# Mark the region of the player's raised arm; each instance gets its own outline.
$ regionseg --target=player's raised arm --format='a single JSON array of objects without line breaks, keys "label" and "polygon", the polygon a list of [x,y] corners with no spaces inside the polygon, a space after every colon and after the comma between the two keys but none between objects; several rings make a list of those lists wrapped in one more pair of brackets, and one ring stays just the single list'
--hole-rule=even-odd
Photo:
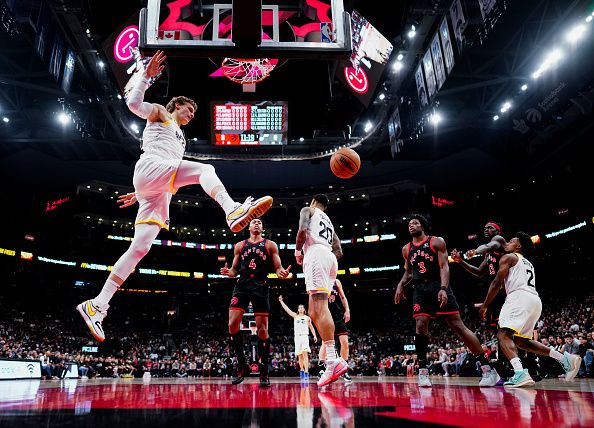
[{"label": "player's raised arm", "polygon": [[459,264],[467,271],[471,274],[477,277],[481,278],[485,276],[488,272],[487,265],[487,260],[486,256],[478,267],[471,264],[463,259],[462,255],[456,248],[451,252],[451,256],[455,263]]},{"label": "player's raised arm", "polygon": [[158,121],[161,117],[161,113],[158,105],[145,102],[144,97],[145,92],[149,85],[149,79],[157,75],[165,69],[163,64],[166,58],[162,50],[157,52],[150,61],[141,77],[137,79],[127,96],[126,101],[129,108],[134,114],[143,119],[147,119],[150,121]]},{"label": "player's raised arm", "polygon": [[293,318],[297,317],[297,313],[294,312],[284,303],[282,295],[280,296],[279,297],[279,301],[284,310]]}]

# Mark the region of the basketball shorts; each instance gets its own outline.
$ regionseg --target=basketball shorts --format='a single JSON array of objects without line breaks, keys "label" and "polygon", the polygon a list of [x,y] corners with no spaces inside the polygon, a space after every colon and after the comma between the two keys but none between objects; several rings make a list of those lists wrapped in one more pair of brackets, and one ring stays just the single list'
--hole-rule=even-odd
[{"label": "basketball shorts", "polygon": [[172,196],[175,192],[173,185],[180,160],[174,160],[164,159],[153,156],[142,156],[135,166],[133,180],[136,196],[138,200],[139,206],[135,224],[146,223],[150,223],[157,224],[163,228],[169,229],[169,207]]},{"label": "basketball shorts", "polygon": [[446,291],[448,298],[448,302],[441,308],[438,299],[438,294],[441,289],[441,281],[434,281],[432,282],[415,282],[413,288],[413,317],[426,316],[433,318],[437,315],[442,315],[459,314],[459,307],[450,286]]},{"label": "basketball shorts", "polygon": [[325,293],[330,294],[336,279],[338,264],[335,255],[327,248],[321,245],[314,245],[308,248],[304,256],[303,267],[307,292],[311,294],[320,293]]},{"label": "basketball shorts", "polygon": [[297,335],[293,337],[295,338],[295,354],[296,356],[300,355],[304,352],[312,353],[309,344],[309,340],[308,335]]},{"label": "basketball shorts", "polygon": [[250,280],[245,281],[238,281],[234,288],[229,308],[231,310],[238,310],[246,312],[251,301],[254,314],[258,316],[269,316],[270,310],[269,287],[265,281],[261,282]]},{"label": "basketball shorts", "polygon": [[499,327],[513,330],[516,336],[529,339],[533,339],[533,331],[542,311],[542,304],[539,296],[523,290],[517,290],[508,295],[502,308],[499,317]]},{"label": "basketball shorts", "polygon": [[335,329],[335,336],[348,335],[349,331],[343,317],[338,317],[334,319]]}]

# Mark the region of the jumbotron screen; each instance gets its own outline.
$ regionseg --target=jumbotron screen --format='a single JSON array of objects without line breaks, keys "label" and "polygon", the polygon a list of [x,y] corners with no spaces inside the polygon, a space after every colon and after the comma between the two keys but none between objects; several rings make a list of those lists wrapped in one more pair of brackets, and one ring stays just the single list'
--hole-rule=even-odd
[{"label": "jumbotron screen", "polygon": [[287,145],[287,103],[282,101],[261,101],[255,102],[247,101],[245,102],[213,102],[211,106],[212,116],[211,121],[212,127],[211,132],[213,143],[219,145],[239,146],[244,145]]}]

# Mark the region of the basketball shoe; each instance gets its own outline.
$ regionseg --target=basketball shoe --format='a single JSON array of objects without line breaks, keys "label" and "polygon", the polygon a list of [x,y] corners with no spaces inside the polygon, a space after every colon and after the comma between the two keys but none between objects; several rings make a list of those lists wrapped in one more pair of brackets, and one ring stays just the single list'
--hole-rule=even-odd
[{"label": "basketball shoe", "polygon": [[504,387],[511,388],[517,388],[525,386],[530,387],[535,385],[534,381],[529,374],[527,369],[523,369],[522,371],[516,371],[513,377],[508,380],[508,381],[504,383]]},{"label": "basketball shoe", "polygon": [[326,368],[324,372],[317,383],[318,387],[322,387],[327,385],[339,379],[342,375],[348,371],[348,365],[345,360],[340,357],[334,360],[330,360],[326,361]]},{"label": "basketball shoe", "polygon": [[250,367],[246,365],[247,366],[239,367],[237,370],[236,374],[232,379],[232,385],[237,385],[243,382],[246,376],[248,376],[251,371]]},{"label": "basketball shoe", "polygon": [[479,383],[479,387],[489,387],[496,386],[500,379],[501,379],[499,375],[496,370],[488,365],[483,365],[485,366],[481,366],[482,374],[482,378]]},{"label": "basketball shoe", "polygon": [[576,355],[569,354],[568,352],[564,352],[564,357],[561,363],[565,371],[565,381],[572,381],[576,376],[578,372],[582,362],[582,358]]},{"label": "basketball shoe", "polygon": [[273,201],[273,198],[269,196],[265,196],[255,200],[251,196],[245,199],[244,204],[238,204],[236,208],[227,215],[227,222],[232,232],[236,233],[239,232],[249,225],[250,221],[260,217],[268,211],[272,205]]},{"label": "basketball shoe", "polygon": [[429,374],[428,369],[424,368],[425,369],[419,369],[418,382],[418,386],[423,387],[431,387],[432,385],[429,378]]},{"label": "basketball shoe", "polygon": [[102,322],[106,316],[109,305],[105,305],[105,307],[100,307],[91,300],[88,300],[76,306],[76,308],[84,320],[94,338],[99,342],[103,342],[105,339],[104,331],[102,326]]}]

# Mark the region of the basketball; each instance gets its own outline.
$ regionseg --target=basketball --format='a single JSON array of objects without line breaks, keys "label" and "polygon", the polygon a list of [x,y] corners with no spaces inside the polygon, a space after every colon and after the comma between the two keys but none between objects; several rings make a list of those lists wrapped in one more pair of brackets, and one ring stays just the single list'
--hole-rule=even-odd
[{"label": "basketball", "polygon": [[357,174],[360,168],[360,164],[361,164],[359,155],[353,150],[348,148],[342,148],[333,154],[330,160],[330,167],[333,174],[338,177],[344,179],[350,178]]}]

